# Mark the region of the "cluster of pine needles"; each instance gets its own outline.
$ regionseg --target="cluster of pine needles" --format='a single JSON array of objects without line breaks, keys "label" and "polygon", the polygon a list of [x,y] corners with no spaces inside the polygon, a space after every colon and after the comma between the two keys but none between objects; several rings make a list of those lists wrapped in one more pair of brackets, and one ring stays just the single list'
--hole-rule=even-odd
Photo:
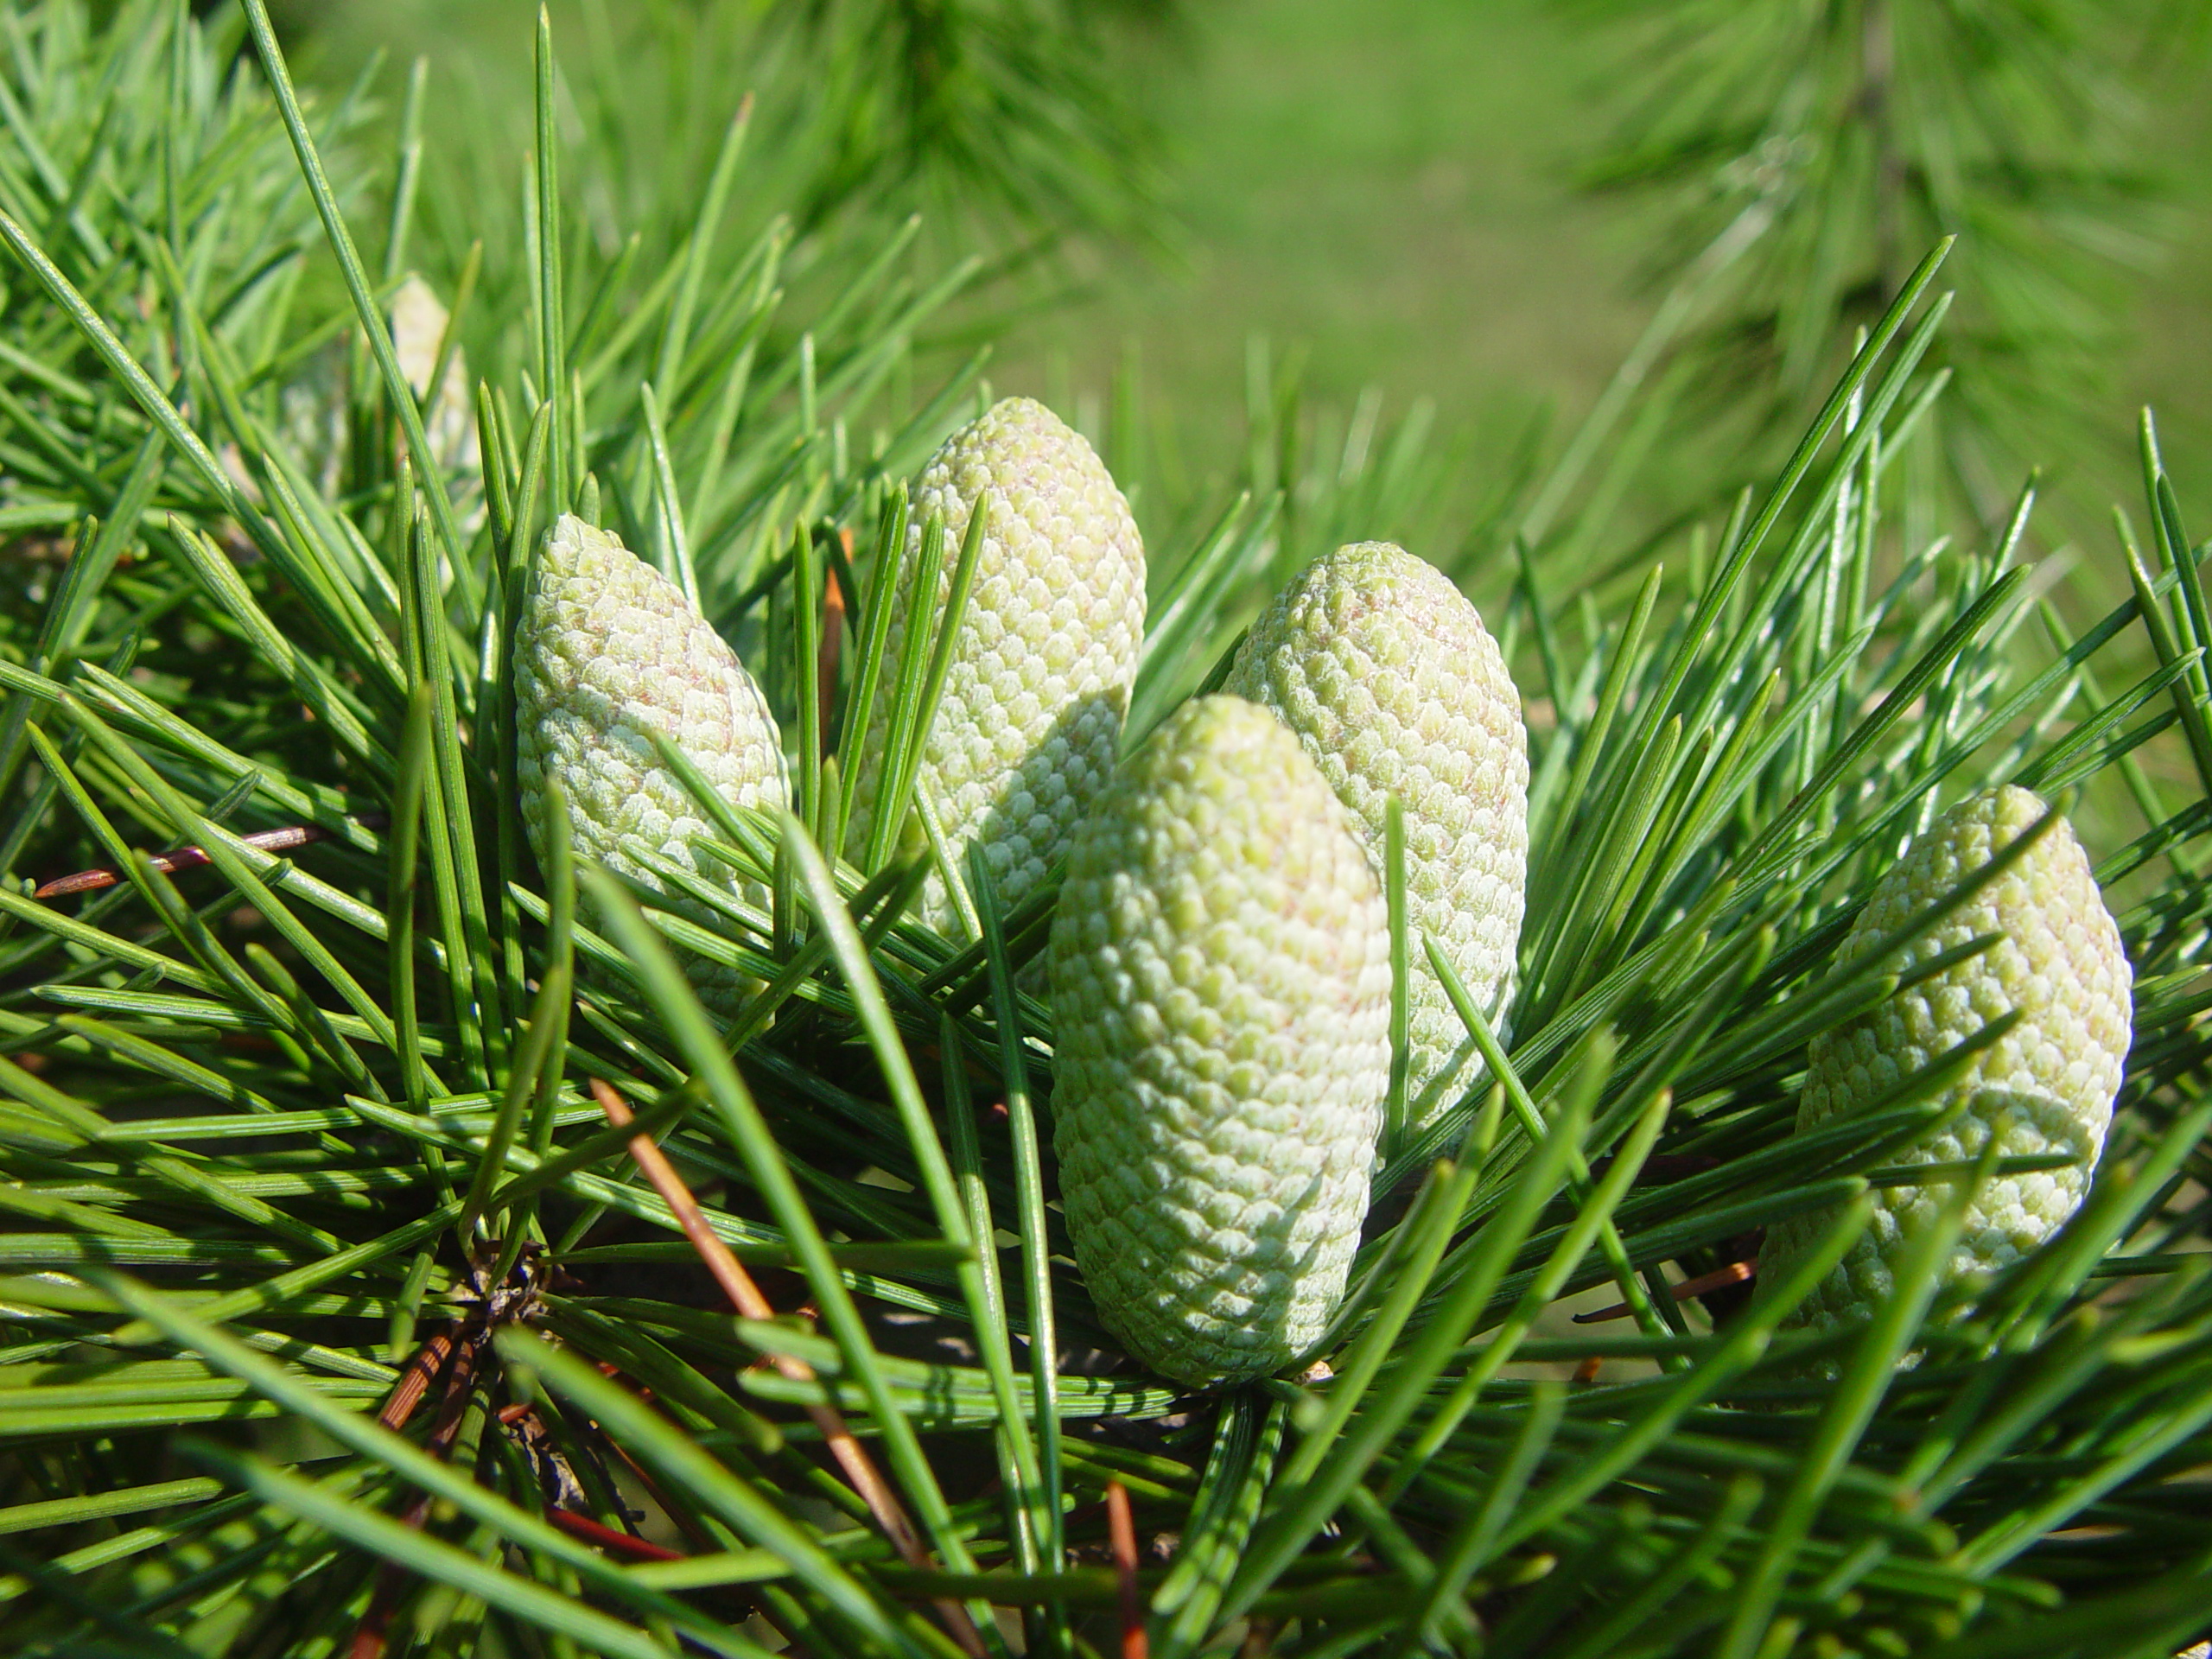
[{"label": "cluster of pine needles", "polygon": [[[1999,534],[1936,535],[1901,465],[1941,417],[1939,248],[1869,330],[1782,473],[1653,558],[1590,579],[1527,544],[1491,618],[1530,703],[1532,859],[1519,993],[1505,1044],[1470,1010],[1491,1076],[1420,1143],[1390,1145],[1351,1295],[1312,1372],[1191,1397],[1115,1354],[1066,1254],[1050,1166],[1052,1009],[1029,991],[1053,893],[1006,908],[971,868],[977,938],[943,938],[908,914],[927,870],[884,836],[858,867],[822,853],[850,810],[859,707],[890,698],[895,732],[925,731],[938,684],[918,667],[880,685],[906,476],[982,395],[973,365],[914,394],[928,320],[961,279],[918,273],[899,237],[817,247],[788,300],[783,226],[739,221],[741,122],[681,242],[654,271],[572,232],[550,29],[540,22],[523,315],[472,314],[467,267],[422,397],[392,343],[420,147],[369,156],[358,99],[303,111],[261,0],[202,25],[180,0],[127,0],[105,27],[56,0],[0,17],[0,520],[9,538],[0,633],[0,1648],[21,1656],[2171,1656],[2212,1624],[2212,1028],[2203,951],[2212,916],[2212,628],[2193,545],[2145,420],[2143,505],[2116,515],[2116,608],[2073,619],[2030,563],[2031,491]],[[1897,988],[1897,953],[1833,961],[1866,893],[1942,805],[2000,781],[2032,786],[2082,824],[2135,969],[2134,1048],[2092,1192],[2060,1235],[1985,1286],[1939,1287],[1942,1229],[1922,1241],[1872,1323],[1820,1337],[1783,1318],[1864,1223],[1872,1189],[1942,1182],[1952,1224],[1991,1169],[1906,1163],[1985,1032],[1866,1114],[1792,1135],[1808,1039]],[[537,867],[518,828],[508,641],[537,538],[573,505],[686,584],[760,675],[792,746],[793,812],[750,818],[699,790],[706,855],[765,885],[772,903],[706,926],[599,870]],[[1131,741],[1213,676],[1287,558],[1284,505],[1372,488],[1347,461],[1159,544]],[[1754,1296],[1741,1281],[1766,1224],[1813,1209],[1834,1214],[1827,1248]],[[480,341],[470,447],[432,436],[461,336]],[[690,951],[766,985],[723,1026],[687,988]],[[378,201],[379,266],[356,238]]]}]

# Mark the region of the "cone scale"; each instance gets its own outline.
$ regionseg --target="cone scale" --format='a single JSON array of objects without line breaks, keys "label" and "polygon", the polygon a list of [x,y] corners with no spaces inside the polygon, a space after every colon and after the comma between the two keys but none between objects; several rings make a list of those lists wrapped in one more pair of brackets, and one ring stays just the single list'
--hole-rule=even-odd
[{"label": "cone scale", "polygon": [[[1089,444],[1043,405],[1024,397],[1004,400],[951,436],[919,475],[912,496],[912,524],[888,632],[882,683],[894,686],[907,653],[929,648],[953,582],[950,554],[926,601],[914,592],[921,541],[931,516],[942,518],[946,549],[959,547],[978,499],[990,504],[974,584],[916,779],[938,814],[956,868],[963,869],[969,844],[981,844],[1003,903],[1018,903],[1065,853],[1078,818],[1111,776],[1144,630],[1146,568],[1141,537],[1122,495]],[[883,767],[892,698],[880,695],[864,741],[849,850],[867,844]],[[957,937],[962,929],[951,896],[933,874],[921,899],[921,914],[939,931]]]},{"label": "cone scale", "polygon": [[[558,782],[569,812],[572,852],[664,893],[662,879],[632,855],[641,847],[696,873],[757,908],[767,904],[765,889],[692,854],[690,837],[713,833],[678,779],[660,763],[652,734],[674,741],[731,805],[766,811],[787,806],[789,797],[778,729],[760,691],[729,645],[671,580],[633,556],[612,534],[564,514],[547,534],[516,632],[517,769],[523,818],[535,852],[545,859],[549,784]],[[688,957],[694,982],[709,1006],[728,1013],[751,982],[731,969]],[[673,896],[668,907],[712,925],[706,906]]]},{"label": "cone scale", "polygon": [[1511,996],[1527,863],[1527,742],[1517,690],[1478,612],[1441,571],[1391,543],[1346,545],[1310,564],[1252,626],[1224,688],[1270,708],[1286,722],[1353,817],[1379,872],[1389,800],[1397,795],[1404,815],[1409,950],[1408,1128],[1417,1133],[1455,1103],[1483,1068],[1479,1055],[1420,944],[1423,932],[1433,938],[1486,1017],[1502,1025]]},{"label": "cone scale", "polygon": [[1368,1202],[1368,1178],[1389,1072],[1389,947],[1384,900],[1348,816],[1293,736],[1267,712],[1237,697],[1211,696],[1186,704],[1122,768],[1077,835],[1049,944],[1049,974],[1056,1019],[1054,1109],[1061,1193],[1076,1259],[1103,1320],[1135,1355],[1158,1372],[1194,1385],[1233,1382],[1280,1370],[1319,1338],[1341,1295]]},{"label": "cone scale", "polygon": [[[2075,1160],[2063,1168],[1992,1179],[1969,1208],[1963,1233],[1940,1272],[1943,1283],[1980,1280],[2019,1259],[2056,1231],[2082,1204],[2101,1154],[2131,1039],[2131,971],[2120,936],[2072,829],[2061,819],[2003,872],[1902,952],[1899,972],[1983,935],[2002,935],[1992,947],[1900,991],[1884,1004],[1813,1039],[1796,1125],[1800,1134],[1871,1106],[1902,1079],[2002,1016],[2017,1012],[2019,1022],[1975,1060],[1948,1099],[1965,1099],[1965,1109],[1942,1133],[1892,1160],[1904,1164],[1974,1160],[1993,1137],[2000,1157],[2063,1153]],[[2044,804],[2027,790],[2008,786],[1974,796],[1941,817],[1877,887],[1838,955],[1846,965],[1974,874],[2045,816]],[[1797,1321],[1821,1329],[1868,1316],[1889,1294],[1909,1236],[1931,1221],[1951,1191],[1943,1183],[1879,1189],[1869,1230],[1799,1309]],[[1762,1278],[1774,1279],[1816,1244],[1833,1217],[1825,1211],[1787,1218],[1770,1229],[1759,1257]]]}]

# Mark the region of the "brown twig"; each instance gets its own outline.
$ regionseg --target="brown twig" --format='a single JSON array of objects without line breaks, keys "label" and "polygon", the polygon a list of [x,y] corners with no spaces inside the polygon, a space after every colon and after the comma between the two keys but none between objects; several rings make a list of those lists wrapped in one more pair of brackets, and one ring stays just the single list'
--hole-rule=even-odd
[{"label": "brown twig", "polygon": [[[41,900],[104,889],[119,883],[122,874],[111,867],[84,870],[44,884],[35,889],[31,897]],[[326,838],[327,832],[311,824],[252,833],[239,838],[246,844],[270,851],[285,850]],[[153,855],[149,861],[154,868],[166,874],[212,863],[210,855],[198,845],[188,845]]]},{"label": "brown twig", "polygon": [[639,1561],[663,1561],[688,1559],[683,1554],[609,1528],[585,1516],[554,1507],[547,1511],[548,1519],[558,1529],[584,1541]]},{"label": "brown twig", "polygon": [[1137,1546],[1128,1493],[1121,1481],[1109,1481],[1105,1492],[1109,1541],[1116,1573],[1119,1597],[1122,1659],[1148,1659],[1148,1648],[1139,1592]]},{"label": "brown twig", "polygon": [[[461,1343],[446,1375],[446,1383],[439,1413],[424,1447],[441,1459],[448,1455],[458,1434],[474,1382],[486,1338],[480,1338]],[[427,1491],[417,1499],[417,1507],[426,1513],[431,1500]]]},{"label": "brown twig", "polygon": [[[669,1205],[684,1235],[737,1312],[747,1319],[763,1321],[773,1319],[775,1311],[746,1269],[709,1226],[685,1182],[649,1135],[638,1135],[627,1142],[627,1150],[658,1194]],[[925,1570],[934,1566],[901,1504],[835,1406],[826,1401],[806,1408],[842,1470],[904,1561]],[[940,1599],[935,1605],[948,1630],[965,1650],[980,1659],[985,1650],[971,1619],[957,1603]],[[623,1128],[634,1119],[618,1091],[602,1079],[592,1078],[590,1087],[610,1124]],[[810,1366],[791,1356],[770,1356],[776,1370],[791,1382],[806,1383],[817,1380]]]},{"label": "brown twig", "polygon": [[[1700,1296],[1719,1289],[1751,1280],[1757,1275],[1757,1261],[1740,1261],[1672,1287],[1670,1294],[1676,1300]],[[1632,1311],[1626,1303],[1618,1303],[1597,1311],[1573,1315],[1573,1322],[1580,1324],[1600,1322],[1627,1317]]]},{"label": "brown twig", "polygon": [[[380,1424],[397,1433],[411,1420],[435,1378],[444,1374],[440,1408],[423,1448],[442,1462],[449,1459],[464,1421],[483,1355],[498,1325],[530,1316],[537,1306],[537,1262],[543,1250],[527,1245],[507,1282],[495,1287],[483,1281],[481,1264],[471,1268],[467,1287],[473,1294],[473,1308],[456,1314],[448,1327],[429,1338],[413,1357],[378,1414]],[[410,1573],[389,1560],[379,1570],[371,1598],[349,1649],[349,1659],[383,1659],[391,1624]],[[402,1525],[419,1530],[429,1514],[434,1498],[425,1489],[401,1516]],[[512,1407],[496,1414],[503,1427],[518,1420]],[[531,1408],[524,1407],[519,1416],[531,1417]]]},{"label": "brown twig", "polygon": [[[454,1351],[451,1363],[447,1367],[440,1410],[424,1448],[442,1462],[449,1457],[465,1414],[486,1333],[478,1333],[462,1341]],[[403,1590],[412,1574],[405,1568],[388,1560],[379,1570],[371,1600],[355,1632],[348,1659],[382,1659]],[[401,1514],[402,1524],[412,1530],[423,1528],[434,1499],[425,1491]],[[408,1380],[404,1376],[385,1412],[391,1413]],[[405,1412],[410,1416],[423,1391],[417,1389]],[[426,1354],[442,1339],[435,1337],[422,1351]]]},{"label": "brown twig", "polygon": [[396,1432],[405,1427],[432,1382],[442,1370],[453,1347],[451,1333],[440,1331],[425,1342],[410,1360],[379,1414],[380,1426]]},{"label": "brown twig", "polygon": [[[111,867],[85,870],[48,882],[35,889],[32,898],[41,900],[100,890],[118,884],[123,874]],[[317,825],[296,825],[244,835],[237,838],[245,845],[264,851],[281,852],[328,838],[331,832]],[[152,855],[149,861],[155,869],[166,874],[212,863],[211,856],[199,845],[188,845]],[[360,814],[354,820],[369,828],[379,827],[370,821],[378,815]]]}]

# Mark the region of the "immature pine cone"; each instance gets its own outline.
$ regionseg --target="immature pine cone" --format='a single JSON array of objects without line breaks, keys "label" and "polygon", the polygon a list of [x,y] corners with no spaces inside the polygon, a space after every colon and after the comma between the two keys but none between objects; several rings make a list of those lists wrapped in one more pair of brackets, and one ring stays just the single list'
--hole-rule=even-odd
[{"label": "immature pine cone", "polygon": [[1077,831],[1050,939],[1049,976],[1057,1022],[1053,1104],[1061,1193],[1075,1255],[1102,1319],[1136,1357],[1163,1375],[1195,1385],[1240,1380],[1278,1370],[1319,1338],[1341,1295],[1368,1202],[1368,1178],[1389,1072],[1389,952],[1386,905],[1347,815],[1297,743],[1270,714],[1239,698],[1213,696],[1184,705],[1120,771]]},{"label": "immature pine cone", "polygon": [[[482,469],[472,379],[463,347],[452,342],[435,397],[430,385],[448,328],[449,313],[431,288],[421,276],[410,274],[391,297],[389,316],[391,341],[403,374],[418,400],[428,399],[421,413],[429,448],[453,499],[457,524],[464,537],[474,534],[483,518]],[[348,385],[354,342],[340,337],[312,353],[279,392],[279,429],[307,477],[325,497],[340,493],[352,446]],[[450,586],[450,569],[442,571],[442,581]]]},{"label": "immature pine cone", "polygon": [[[1982,935],[2003,934],[1999,943],[1814,1039],[1796,1126],[1803,1133],[1838,1115],[1866,1110],[1886,1089],[2010,1011],[2023,1016],[1955,1088],[1972,1102],[1942,1135],[1898,1158],[1903,1163],[1973,1160],[1995,1135],[2000,1156],[2069,1153],[2077,1161],[2056,1170],[1992,1179],[1967,1215],[1965,1230],[1942,1273],[1944,1281],[1985,1275],[2018,1259],[2055,1232],[2081,1205],[2100,1156],[2131,1039],[2130,965],[2079,842],[2062,820],[2006,870],[1901,954],[1900,971]],[[1847,964],[1981,868],[2045,814],[2044,803],[2026,790],[2007,786],[1974,796],[1946,813],[1878,885],[1838,956]],[[1796,1321],[1821,1328],[1869,1314],[1891,1291],[1907,1236],[1930,1223],[1952,1191],[1943,1183],[1880,1189],[1868,1232],[1800,1308]],[[1770,1229],[1760,1257],[1761,1278],[1771,1281],[1815,1245],[1834,1217],[1824,1211],[1785,1219]]]},{"label": "immature pine cone", "polygon": [[[1141,541],[1124,498],[1086,441],[1038,402],[1005,399],[950,438],[922,473],[913,493],[910,536],[889,631],[883,685],[894,685],[906,650],[931,646],[975,503],[988,493],[988,520],[960,637],[918,772],[963,877],[968,844],[981,842],[1001,901],[1011,906],[1033,887],[1065,849],[1078,817],[1111,775],[1144,628],[1146,569]],[[863,846],[870,828],[893,698],[885,692],[865,737],[851,848]],[[944,555],[934,594],[918,603],[912,590],[924,528],[933,512],[944,520]],[[933,874],[922,899],[922,915],[938,931],[957,938],[962,931],[948,893]]]},{"label": "immature pine cone", "polygon": [[[769,811],[789,804],[779,732],[760,690],[727,644],[673,582],[627,551],[613,536],[566,514],[549,531],[516,633],[515,666],[518,778],[524,820],[541,861],[546,857],[546,781],[557,780],[567,800],[574,853],[664,892],[661,880],[627,854],[627,844],[641,845],[763,908],[769,901],[760,885],[741,882],[715,861],[695,861],[689,838],[712,832],[677,778],[661,766],[649,733],[671,738],[730,804]],[[691,959],[694,981],[709,1006],[730,1013],[748,983],[733,970]],[[712,925],[704,906],[677,898],[668,907]]]},{"label": "immature pine cone", "polygon": [[457,521],[464,535],[473,534],[483,518],[482,467],[472,380],[464,353],[457,343],[453,346],[434,397],[430,384],[449,325],[449,314],[431,287],[418,276],[410,276],[393,296],[391,313],[393,344],[403,373],[418,399],[429,399],[423,413],[425,435],[447,486],[456,494]]},{"label": "immature pine cone", "polygon": [[1358,823],[1380,875],[1388,799],[1395,792],[1403,810],[1410,969],[1408,1128],[1417,1131],[1456,1102],[1482,1069],[1481,1058],[1421,948],[1421,931],[1433,935],[1484,1014],[1501,1025],[1510,1000],[1523,906],[1527,842],[1527,741],[1517,691],[1476,609],[1436,568],[1388,543],[1348,545],[1311,563],[1255,624],[1236,659],[1224,689],[1272,708],[1292,729]]}]

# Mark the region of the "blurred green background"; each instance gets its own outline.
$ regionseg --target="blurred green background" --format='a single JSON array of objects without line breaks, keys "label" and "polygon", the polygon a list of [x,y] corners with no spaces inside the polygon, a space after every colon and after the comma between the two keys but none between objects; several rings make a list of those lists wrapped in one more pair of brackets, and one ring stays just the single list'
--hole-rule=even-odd
[{"label": "blurred green background", "polygon": [[[1561,516],[1600,486],[1624,503],[1591,543],[1629,548],[1699,512],[1772,461],[1771,434],[1794,429],[1862,321],[1941,230],[1967,232],[1944,276],[1962,291],[1948,338],[1961,385],[1947,404],[1958,499],[1990,528],[2030,464],[2045,470],[2044,544],[2104,539],[2088,556],[2108,564],[2103,503],[2135,495],[2134,413],[2152,404],[2184,499],[2212,490],[2212,119],[2205,17],[2186,0],[813,0],[720,4],[580,0],[555,7],[565,74],[598,78],[631,105],[630,164],[704,175],[721,125],[745,91],[760,98],[746,166],[762,200],[798,201],[809,225],[867,237],[917,207],[933,256],[984,262],[944,339],[919,343],[918,371],[988,340],[993,389],[1041,395],[1101,442],[1150,524],[1181,518],[1240,483],[1266,488],[1409,415],[1427,427],[1420,507],[1384,525],[1483,583],[1539,467],[1560,452],[1695,249],[1760,188],[1773,190],[1779,217],[1661,360],[1676,378],[1632,476],[1580,479]],[[479,169],[486,221],[507,213],[527,137],[529,0],[297,0],[287,15],[295,46],[334,96],[382,51],[386,99],[410,57],[429,57],[428,144]],[[608,238],[632,200],[683,200],[683,188],[614,181],[604,190]],[[447,226],[448,263],[472,227]]]},{"label": "blurred green background", "polygon": [[[1446,429],[1470,424],[1493,441],[1537,410],[1573,417],[1586,410],[1652,311],[1652,245],[1664,215],[1649,198],[1588,188],[1582,181],[1630,105],[1636,33],[1594,8],[1541,0],[1233,0],[1191,17],[1186,52],[1162,65],[1162,118],[1174,146],[1173,200],[1186,237],[1180,260],[1099,259],[1082,301],[1022,327],[1002,378],[1026,389],[1103,388],[1118,351],[1135,341],[1151,385],[1180,413],[1202,453],[1235,425],[1250,334],[1303,354],[1316,390],[1345,402],[1373,385],[1395,405],[1432,398]],[[2089,421],[2107,440],[2094,458],[2046,453],[2032,458],[2062,474],[2093,465],[2097,494],[2135,488],[2124,465],[2136,408],[2154,403],[2183,477],[2212,480],[2212,104],[2201,59],[2143,75],[2139,158],[2168,197],[2162,236],[2115,269],[2113,318],[2122,346]],[[1974,259],[1970,241],[1955,259],[1954,274]]]}]

